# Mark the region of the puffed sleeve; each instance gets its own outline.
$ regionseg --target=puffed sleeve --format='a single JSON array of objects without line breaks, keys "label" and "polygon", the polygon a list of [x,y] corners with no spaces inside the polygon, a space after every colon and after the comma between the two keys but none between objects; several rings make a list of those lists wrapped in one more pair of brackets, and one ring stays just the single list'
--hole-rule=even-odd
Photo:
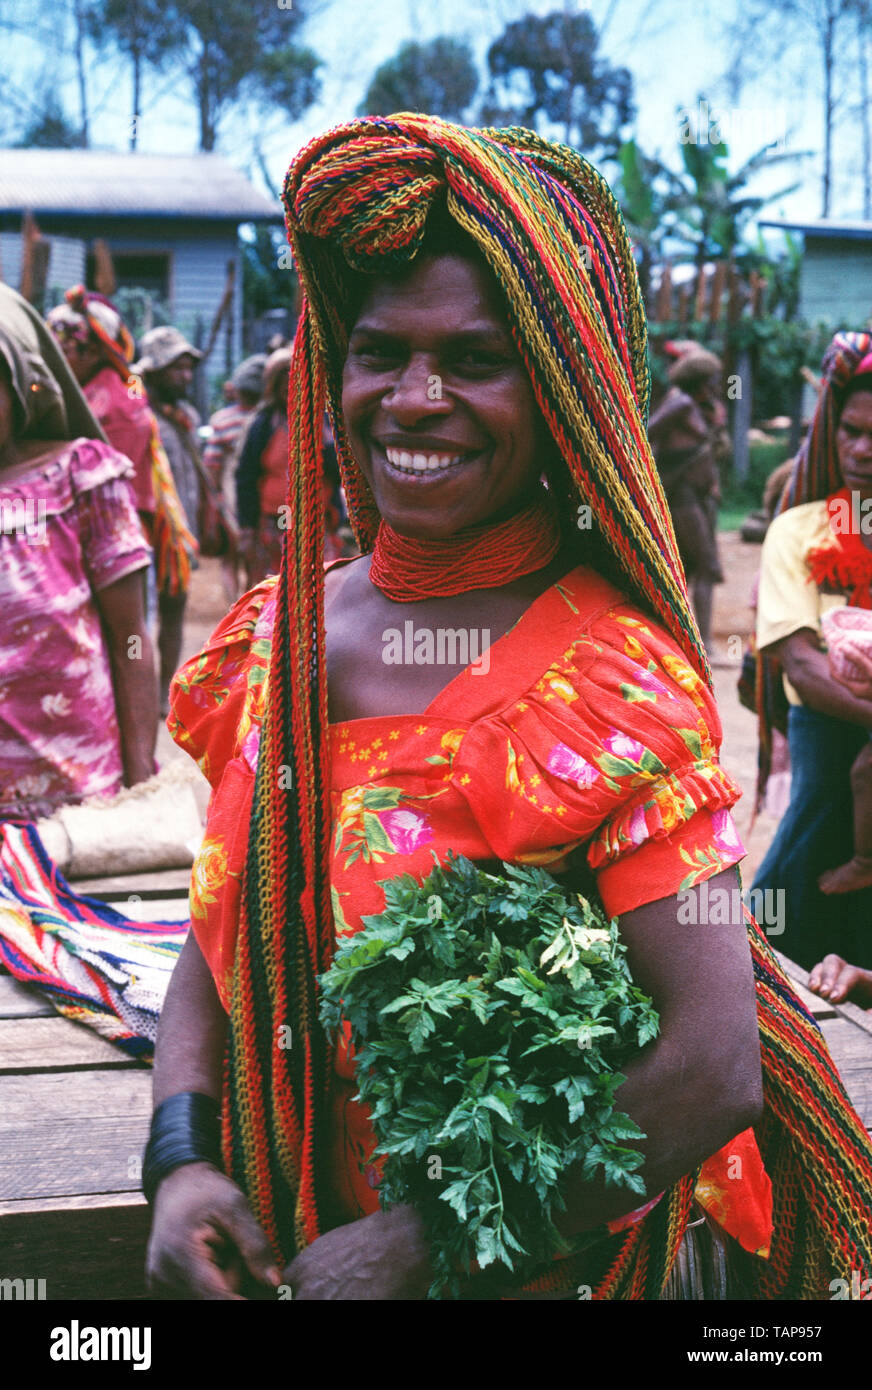
[{"label": "puffed sleeve", "polygon": [[70,481],[78,518],[78,526],[84,567],[93,590],[99,592],[131,573],[149,566],[151,555],[135,506],[131,483],[133,465],[127,457],[102,442],[83,438],[74,442],[70,452]]},{"label": "puffed sleeve", "polygon": [[274,612],[274,594],[277,578],[272,576],[241,597],[211,635],[203,649],[180,668],[171,682],[168,729],[175,742],[194,759],[214,789],[219,783],[228,760],[243,751],[253,769],[256,765],[256,747],[265,695]]},{"label": "puffed sleeve", "polygon": [[192,929],[213,977],[221,1003],[229,1012],[238,928],[241,885],[247,850],[250,814],[268,674],[276,580],[273,576],[242,597],[215,631],[201,652],[179,670],[171,686],[168,728],[175,741],[196,760],[212,786],[203,840],[192,869],[190,900]]},{"label": "puffed sleeve", "polygon": [[773,519],[767,531],[761,554],[761,566],[757,605],[756,644],[760,651],[804,628],[820,632],[820,595],[806,560],[809,549],[825,539],[828,531],[826,505],[820,501],[791,508]]},{"label": "puffed sleeve", "polygon": [[597,615],[519,700],[474,724],[465,737],[455,760],[454,777],[497,856],[507,861],[537,863],[559,872],[568,853],[583,845],[605,909],[611,916],[680,892],[738,862],[745,853],[729,812],[741,791],[718,762],[722,731],[713,695],[666,631],[630,604],[622,602]]}]

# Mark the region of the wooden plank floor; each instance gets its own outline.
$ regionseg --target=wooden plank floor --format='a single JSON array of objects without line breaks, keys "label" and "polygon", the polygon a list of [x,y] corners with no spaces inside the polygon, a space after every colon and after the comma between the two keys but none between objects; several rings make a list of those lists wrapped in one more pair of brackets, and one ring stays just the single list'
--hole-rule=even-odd
[{"label": "wooden plank floor", "polygon": [[849,1003],[835,1005],[804,988],[809,973],[785,957],[779,958],[800,998],[817,1021],[851,1100],[868,1131],[872,1134],[872,1011],[861,1009]]},{"label": "wooden plank floor", "polygon": [[[45,1279],[48,1300],[145,1298],[143,1272],[149,1213],[139,1190],[141,1155],[147,1136],[151,1104],[150,1067],[133,1060],[89,1029],[61,1017],[39,993],[0,974],[0,1277]],[[784,964],[809,1010],[818,1021],[854,1104],[867,1127],[872,1131],[872,1015],[847,1005],[837,1007],[804,989],[805,972],[785,960]],[[143,900],[141,916],[158,917],[154,901]],[[174,902],[172,916],[180,916],[179,901]]]},{"label": "wooden plank floor", "polygon": [[[140,1190],[141,1161],[151,1114],[151,1066],[132,1059],[93,1030],[60,1016],[46,997],[0,971],[0,1277],[45,1279],[47,1300],[145,1299],[144,1266],[150,1213]],[[181,920],[186,917],[189,870],[76,883],[76,890],[117,904],[126,915],[139,920]]]}]

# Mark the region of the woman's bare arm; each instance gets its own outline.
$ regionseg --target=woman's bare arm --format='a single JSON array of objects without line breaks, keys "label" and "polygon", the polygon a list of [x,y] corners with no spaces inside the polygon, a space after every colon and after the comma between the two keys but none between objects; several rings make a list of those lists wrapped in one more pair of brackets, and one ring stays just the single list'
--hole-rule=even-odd
[{"label": "woman's bare arm", "polygon": [[[673,897],[648,904],[622,916],[619,924],[634,982],[652,997],[660,1015],[660,1036],[623,1070],[627,1080],[617,1089],[616,1108],[634,1119],[648,1138],[637,1145],[646,1156],[644,1173],[648,1197],[654,1197],[760,1118],[763,1104],[759,1037],[750,949],[740,907],[731,913],[729,925],[689,924],[683,919],[706,915],[700,906],[694,914],[689,897]],[[559,1224],[567,1236],[625,1214],[642,1204],[640,1198],[626,1189],[572,1179],[566,1185],[567,1212]],[[718,889],[728,892],[730,905],[739,901],[739,877],[732,867],[708,880],[708,903]]]},{"label": "woman's bare arm", "polygon": [[156,679],[153,650],[144,619],[143,570],[136,570],[95,593],[95,599],[102,622],[111,665],[115,702],[119,728],[125,785],[132,786],[154,775],[154,754],[158,716]]},{"label": "woman's bare arm", "polygon": [[817,634],[811,628],[803,628],[760,650],[765,654],[778,657],[790,682],[805,705],[822,714],[872,729],[872,701],[857,697],[831,675],[827,655],[821,648]]},{"label": "woman's bare arm", "polygon": [[[186,1164],[172,1172],[158,1185],[147,1263],[149,1285],[153,1294],[202,1300],[236,1300],[243,1297],[242,1290],[265,1297],[280,1281],[268,1240],[255,1219],[241,1190],[211,1162]],[[175,1093],[194,1090],[220,1100],[227,1020],[205,961],[192,932],[182,949],[161,1015],[154,1067],[154,1098],[156,1106]]]},{"label": "woman's bare arm", "polygon": [[222,1090],[222,1074],[228,1019],[219,999],[211,974],[192,931],[183,947],[172,976],[160,1018],[154,1063],[153,1092],[155,1108],[171,1095],[187,1091],[198,1091],[220,1101]]}]

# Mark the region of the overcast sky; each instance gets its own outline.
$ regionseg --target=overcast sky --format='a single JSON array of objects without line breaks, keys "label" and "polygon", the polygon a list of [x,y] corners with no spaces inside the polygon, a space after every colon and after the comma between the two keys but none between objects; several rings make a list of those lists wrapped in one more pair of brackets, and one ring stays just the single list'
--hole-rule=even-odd
[{"label": "overcast sky", "polygon": [[[629,67],[635,79],[636,135],[643,149],[676,164],[680,109],[697,111],[700,94],[708,96],[736,166],[767,139],[778,138],[788,150],[814,150],[814,158],[770,172],[753,189],[773,192],[801,179],[802,189],[768,208],[765,215],[813,218],[820,214],[820,150],[822,145],[819,85],[814,53],[795,43],[776,58],[765,58],[754,43],[748,46],[740,71],[743,85],[738,95],[722,79],[730,59],[730,20],[740,13],[742,0],[593,0],[588,7],[604,34],[602,49],[611,61]],[[278,186],[294,151],[313,134],[353,116],[376,65],[392,55],[404,40],[448,34],[469,39],[482,65],[487,46],[508,21],[532,10],[544,14],[557,7],[558,0],[308,0],[315,12],[303,37],[325,61],[322,99],[294,124],[277,117],[258,124],[271,176]],[[150,152],[185,152],[197,149],[197,127],[193,104],[178,99],[178,80],[148,75],[140,129],[140,149]],[[130,87],[125,67],[107,58],[92,89],[92,144],[125,148],[130,110]],[[836,216],[859,217],[861,208],[857,128],[847,116],[838,135],[833,211]],[[261,183],[251,160],[251,115],[226,120],[221,131],[220,150]],[[16,76],[37,78],[50,58],[43,42],[16,41]],[[75,84],[54,66],[57,86],[70,113],[77,111]]]}]

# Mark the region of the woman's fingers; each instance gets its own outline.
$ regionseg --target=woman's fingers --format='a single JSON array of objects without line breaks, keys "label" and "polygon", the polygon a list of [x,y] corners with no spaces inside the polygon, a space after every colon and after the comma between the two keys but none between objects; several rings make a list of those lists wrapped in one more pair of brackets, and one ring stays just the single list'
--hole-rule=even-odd
[{"label": "woman's fingers", "polygon": [[281,1282],[281,1277],[265,1232],[256,1220],[241,1192],[225,1217],[225,1227],[228,1237],[232,1240],[251,1275],[260,1282],[276,1288]]},{"label": "woman's fingers", "polygon": [[216,1232],[204,1230],[195,1234],[190,1240],[169,1250],[163,1250],[158,1261],[148,1267],[148,1285],[150,1292],[160,1297],[209,1301],[242,1299],[238,1289],[238,1278],[230,1267],[222,1267],[215,1248]]},{"label": "woman's fingers", "polygon": [[251,1211],[241,1190],[218,1170],[208,1164],[185,1165],[165,1178],[158,1189],[148,1257],[149,1288],[171,1297],[185,1297],[201,1300],[241,1300],[252,1290],[251,1280],[261,1289],[281,1283],[267,1238]]},{"label": "woman's fingers", "polygon": [[813,992],[828,996],[838,977],[840,971],[845,964],[842,958],[834,954],[828,954],[823,961],[814,966],[809,976],[808,987]]}]

